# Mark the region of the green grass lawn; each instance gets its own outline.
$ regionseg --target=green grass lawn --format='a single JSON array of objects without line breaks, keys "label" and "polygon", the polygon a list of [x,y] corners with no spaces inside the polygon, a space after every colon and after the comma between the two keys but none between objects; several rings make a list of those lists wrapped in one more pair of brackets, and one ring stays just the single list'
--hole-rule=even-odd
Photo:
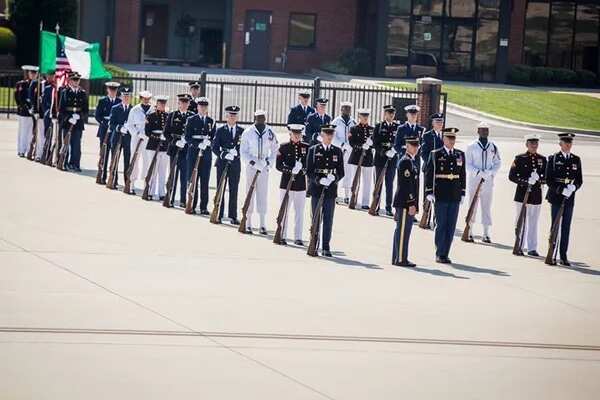
[{"label": "green grass lawn", "polygon": [[[545,125],[568,127],[600,131],[600,99],[589,96],[557,93],[526,89],[499,89],[481,88],[449,84],[443,86],[442,90],[448,94],[448,102],[475,109],[479,111],[519,121]],[[388,85],[393,86],[414,88],[414,85],[402,83]]]}]

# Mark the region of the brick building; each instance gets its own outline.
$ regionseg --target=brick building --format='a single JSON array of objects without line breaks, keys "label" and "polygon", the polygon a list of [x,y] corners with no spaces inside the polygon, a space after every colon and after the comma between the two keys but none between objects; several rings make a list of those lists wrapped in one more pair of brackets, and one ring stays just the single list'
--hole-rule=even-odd
[{"label": "brick building", "polygon": [[504,81],[511,64],[524,64],[589,70],[599,73],[600,0],[557,1],[551,0],[277,0],[80,0],[80,32],[82,40],[102,42],[109,61],[125,63],[166,63],[294,72],[306,72],[336,62],[344,50],[360,47],[369,51],[373,75],[392,77],[415,77],[427,75],[450,79]]}]

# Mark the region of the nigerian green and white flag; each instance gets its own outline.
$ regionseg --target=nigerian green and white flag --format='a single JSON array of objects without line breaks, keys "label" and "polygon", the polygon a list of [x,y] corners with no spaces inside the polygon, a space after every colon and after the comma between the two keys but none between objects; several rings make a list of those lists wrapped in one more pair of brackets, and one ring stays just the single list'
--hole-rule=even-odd
[{"label": "nigerian green and white flag", "polygon": [[40,31],[40,73],[47,73],[53,71],[69,70],[78,72],[83,79],[110,79],[112,76],[110,72],[105,69],[100,54],[100,45],[97,43],[90,43],[50,32]]}]

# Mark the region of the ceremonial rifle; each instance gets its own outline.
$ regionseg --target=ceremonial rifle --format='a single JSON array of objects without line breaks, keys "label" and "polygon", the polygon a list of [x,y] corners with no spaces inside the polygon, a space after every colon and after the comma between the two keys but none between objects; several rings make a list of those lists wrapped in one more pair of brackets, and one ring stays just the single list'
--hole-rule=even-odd
[{"label": "ceremonial rifle", "polygon": [[390,159],[386,157],[386,161],[382,170],[376,182],[375,188],[374,188],[372,201],[368,213],[371,215],[377,216],[378,214],[381,195],[383,185],[388,166],[389,161]]},{"label": "ceremonial rifle", "polygon": [[362,166],[365,156],[367,150],[363,149],[362,150],[353,179],[351,190],[351,198],[348,206],[350,210],[351,209],[355,209],[357,201],[358,193],[360,186],[360,179]]},{"label": "ceremonial rifle", "polygon": [[66,159],[68,151],[70,144],[70,140],[74,127],[79,119],[79,115],[75,118],[75,113],[71,118],[75,119],[75,123],[70,126],[65,137],[63,139],[62,147],[61,147],[57,163],[57,168],[64,171],[65,169]]},{"label": "ceremonial rifle", "polygon": [[145,178],[145,185],[142,197],[143,200],[148,200],[149,198],[149,190],[150,192],[152,178],[154,174],[154,169],[155,171],[156,167],[158,155],[160,148],[160,144],[159,144],[156,149],[155,151]]},{"label": "ceremonial rifle", "polygon": [[108,177],[106,187],[110,189],[116,189],[116,184],[118,176],[118,166],[121,153],[122,139],[121,133],[117,130],[116,132],[119,136],[115,147],[112,156],[110,168]]},{"label": "ceremonial rifle", "polygon": [[129,167],[125,172],[124,179],[124,187],[123,192],[128,194],[132,194],[131,184],[132,186],[131,175],[132,175],[136,165],[136,163],[139,157],[139,151],[143,140],[138,140]]},{"label": "ceremonial rifle", "polygon": [[225,189],[226,185],[228,172],[230,164],[229,160],[226,164],[221,177],[218,184],[217,190],[215,194],[213,205],[213,209],[211,213],[210,219],[210,223],[217,224],[221,223],[219,216],[220,214],[220,210],[223,199]]},{"label": "ceremonial rifle", "polygon": [[96,179],[96,184],[103,184],[102,179],[105,164],[107,160],[108,142],[110,135],[109,128],[107,127],[102,143],[99,154],[98,169]]},{"label": "ceremonial rifle", "polygon": [[242,216],[238,230],[238,232],[242,233],[246,233],[247,215],[252,199],[253,193],[255,189],[259,175],[261,171],[257,170],[254,176],[245,199],[242,209]]},{"label": "ceremonial rifle", "polygon": [[195,197],[197,189],[198,172],[200,163],[203,157],[203,149],[198,149],[199,151],[197,156],[195,162],[190,179],[188,183],[187,194],[187,198],[185,210],[185,214],[192,214],[194,210],[194,206],[193,201]]},{"label": "ceremonial rifle", "polygon": [[432,204],[430,200],[425,199],[423,206],[423,212],[420,220],[418,226],[423,229],[428,229],[430,228],[430,224],[431,214]]},{"label": "ceremonial rifle", "polygon": [[531,184],[528,184],[527,190],[524,196],[521,209],[519,215],[515,229],[515,240],[513,248],[512,254],[520,256],[523,255],[522,247],[523,241],[524,228],[525,224],[526,216],[527,205],[532,186]]},{"label": "ceremonial rifle", "polygon": [[176,152],[171,162],[170,167],[168,179],[166,184],[167,188],[165,196],[162,204],[164,207],[171,208],[173,205],[172,199],[175,188],[175,184],[176,184],[175,180],[178,162],[179,153],[180,149],[177,148]]},{"label": "ceremonial rifle", "polygon": [[307,253],[310,256],[316,257],[318,254],[318,249],[319,233],[322,216],[322,211],[325,194],[328,186],[324,186],[318,201],[316,209],[313,215],[312,222],[310,230],[310,239],[308,248]]},{"label": "ceremonial rifle", "polygon": [[[33,122],[32,133],[33,133],[27,155],[27,159],[32,160],[34,159],[37,141],[37,131],[38,119],[35,115],[33,107],[30,112]],[[38,76],[37,82],[36,95],[37,97],[35,101],[37,104],[37,109],[40,110],[40,100],[41,98],[39,94],[41,84],[41,80]]]},{"label": "ceremonial rifle", "polygon": [[277,244],[281,244],[282,240],[283,230],[284,228],[289,201],[289,193],[296,177],[296,174],[291,174],[287,184],[286,189],[277,217],[277,228],[274,235],[273,243]]},{"label": "ceremonial rifle", "polygon": [[477,186],[473,197],[470,204],[465,220],[466,223],[465,228],[461,237],[461,241],[469,242],[470,233],[471,225],[471,220],[475,211],[479,194],[481,187],[485,180],[486,179],[482,178],[481,179]]},{"label": "ceremonial rifle", "polygon": [[556,265],[556,261],[555,254],[557,249],[558,241],[558,237],[561,221],[564,211],[565,203],[568,197],[563,197],[560,207],[556,216],[552,223],[549,239],[549,243],[548,250],[545,260],[545,264],[552,265]]}]

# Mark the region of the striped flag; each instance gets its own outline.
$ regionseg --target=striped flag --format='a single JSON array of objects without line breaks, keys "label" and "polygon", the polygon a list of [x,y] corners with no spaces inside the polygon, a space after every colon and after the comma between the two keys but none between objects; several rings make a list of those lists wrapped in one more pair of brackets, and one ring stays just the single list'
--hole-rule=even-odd
[{"label": "striped flag", "polygon": [[57,88],[59,88],[66,85],[67,78],[68,74],[71,70],[69,62],[66,56],[64,47],[60,39],[59,35],[56,35],[56,63],[55,76]]}]

